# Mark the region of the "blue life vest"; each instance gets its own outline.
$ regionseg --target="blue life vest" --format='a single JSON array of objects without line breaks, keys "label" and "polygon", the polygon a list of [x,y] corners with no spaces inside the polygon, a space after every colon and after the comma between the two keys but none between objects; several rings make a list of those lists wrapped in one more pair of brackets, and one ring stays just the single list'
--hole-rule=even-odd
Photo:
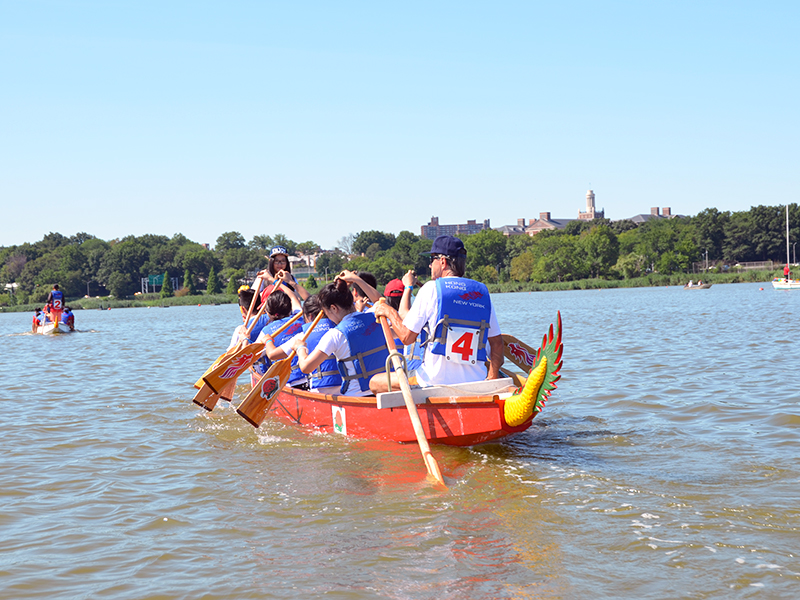
[{"label": "blue life vest", "polygon": [[[332,386],[341,386],[343,381],[337,365],[337,361],[333,356],[322,362],[320,366],[308,375],[310,388],[315,389]],[[328,319],[323,317],[309,335],[306,342],[310,354],[317,346],[323,335],[329,330],[335,327],[334,323]],[[311,325],[311,323],[306,323],[302,327],[304,334]]]},{"label": "blue life vest", "polygon": [[[267,314],[263,314],[259,316],[248,338],[249,343],[254,343],[258,336],[261,332],[270,322],[270,318]],[[251,318],[247,325],[250,326],[252,322],[255,317],[251,317]]]},{"label": "blue life vest", "polygon": [[416,370],[422,365],[424,357],[425,347],[429,339],[427,325],[425,325],[417,337],[414,344],[408,345],[404,347],[404,352],[406,359],[407,369],[409,373]]},{"label": "blue life vest", "polygon": [[[343,379],[341,391],[345,394],[350,380],[356,379],[362,392],[369,390],[369,379],[375,374],[385,372],[386,360],[389,354],[381,326],[376,320],[374,313],[359,313],[355,312],[346,315],[336,328],[344,334],[348,342],[351,356],[338,360],[338,367]],[[356,374],[350,376],[345,365],[349,362],[353,362]]]},{"label": "blue life vest", "polygon": [[[300,319],[296,320],[292,325],[276,336],[272,336],[272,333],[276,331],[286,324],[290,319],[296,315],[298,311],[295,311],[286,318],[275,320],[262,327],[263,331],[272,337],[273,343],[276,348],[290,339],[296,334],[300,332],[302,327],[302,323]],[[288,382],[295,385],[306,381],[306,375],[302,373],[297,365],[298,360],[296,356],[292,359],[292,370]],[[254,364],[253,367],[256,372],[263,375],[273,362],[265,356]],[[258,327],[258,323],[254,329]]]},{"label": "blue life vest", "polygon": [[64,311],[61,316],[61,323],[68,324],[69,318],[74,315],[73,314],[73,313],[68,311]]},{"label": "blue life vest", "polygon": [[59,290],[52,290],[51,295],[52,301],[52,305],[55,310],[63,310],[63,293]]},{"label": "blue life vest", "polygon": [[482,283],[466,278],[454,278],[449,277],[436,279],[438,302],[437,322],[430,342],[429,351],[442,356],[446,356],[447,333],[451,330],[451,326],[477,330],[479,334],[476,360],[481,363],[487,361],[486,346],[491,310],[491,303],[487,287]]}]

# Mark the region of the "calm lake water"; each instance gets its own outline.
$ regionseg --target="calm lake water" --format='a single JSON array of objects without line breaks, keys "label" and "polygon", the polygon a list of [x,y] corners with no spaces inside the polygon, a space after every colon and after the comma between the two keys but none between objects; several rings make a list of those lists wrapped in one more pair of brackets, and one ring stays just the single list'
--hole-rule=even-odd
[{"label": "calm lake water", "polygon": [[428,484],[417,446],[354,440],[300,429],[272,419],[255,431],[226,404],[207,414],[191,403],[192,383],[223,349],[239,316],[235,305],[77,312],[77,334],[55,337],[29,335],[29,314],[0,314],[0,449],[0,599],[359,598],[423,599],[572,598],[796,598],[800,589],[799,390],[800,292],[779,292],[760,284],[715,285],[707,291],[664,288],[511,294],[494,296],[502,329],[535,346],[560,309],[564,325],[564,365],[559,388],[529,431],[502,442],[467,449],[432,447],[450,488],[444,493]]}]

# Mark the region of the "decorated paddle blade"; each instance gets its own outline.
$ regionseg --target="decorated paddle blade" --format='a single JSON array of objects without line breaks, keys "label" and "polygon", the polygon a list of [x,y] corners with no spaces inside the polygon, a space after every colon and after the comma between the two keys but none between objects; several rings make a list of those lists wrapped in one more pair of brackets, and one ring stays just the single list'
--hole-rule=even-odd
[{"label": "decorated paddle blade", "polygon": [[291,373],[291,359],[283,359],[272,366],[262,377],[238,408],[236,412],[252,425],[257,428],[261,425],[270,409],[275,398],[280,390],[287,382]]},{"label": "decorated paddle blade", "polygon": [[505,401],[504,410],[504,417],[507,424],[513,427],[523,424],[536,413],[541,412],[560,378],[559,372],[562,365],[562,352],[563,354],[561,314],[559,310],[556,331],[551,323],[548,333],[544,337],[541,345],[533,359],[531,371],[525,385],[520,393],[511,396]]}]

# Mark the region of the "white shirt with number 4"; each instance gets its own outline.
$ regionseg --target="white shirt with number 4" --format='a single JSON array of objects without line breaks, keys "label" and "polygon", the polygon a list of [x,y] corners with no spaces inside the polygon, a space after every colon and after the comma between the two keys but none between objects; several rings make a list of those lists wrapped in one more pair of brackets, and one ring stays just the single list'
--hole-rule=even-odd
[{"label": "white shirt with number 4", "polygon": [[[443,355],[433,354],[426,345],[423,363],[416,371],[417,382],[422,386],[439,385],[455,385],[466,382],[482,380],[486,378],[487,370],[483,362],[478,361],[474,364],[464,363],[458,364]],[[403,321],[403,326],[419,334],[426,322],[432,334],[438,319],[438,293],[435,281],[430,281],[423,286],[417,295],[409,312]],[[492,305],[488,333],[488,337],[497,336],[501,334],[494,308]],[[487,359],[491,351],[487,342],[486,349]]]}]

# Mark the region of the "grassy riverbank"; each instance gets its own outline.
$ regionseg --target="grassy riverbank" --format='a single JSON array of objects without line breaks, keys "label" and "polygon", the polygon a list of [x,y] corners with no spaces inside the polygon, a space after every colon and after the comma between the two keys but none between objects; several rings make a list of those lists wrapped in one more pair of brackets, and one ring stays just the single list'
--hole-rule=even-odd
[{"label": "grassy riverbank", "polygon": [[508,282],[488,285],[490,292],[497,293],[539,291],[553,291],[647,287],[683,286],[691,279],[696,282],[700,279],[707,283],[724,283],[769,282],[775,277],[781,277],[783,272],[771,271],[745,271],[736,273],[712,273],[689,275],[685,274],[665,275],[653,274],[643,277],[619,280],[587,279],[572,281],[539,284],[531,282]]},{"label": "grassy riverbank", "polygon": [[[138,296],[133,299],[116,299],[108,297],[94,298],[84,298],[73,300],[67,300],[66,304],[74,310],[84,310],[118,308],[175,306],[228,304],[237,302],[237,296],[232,294],[198,295],[166,298],[162,299],[157,293],[148,295]],[[41,303],[20,305],[0,308],[1,312],[32,312],[37,308],[42,308]]]},{"label": "grassy riverbank", "polygon": [[[549,291],[649,287],[683,286],[692,278],[695,282],[700,279],[708,283],[738,283],[769,282],[775,277],[782,277],[782,271],[745,271],[736,273],[711,273],[691,275],[681,274],[666,276],[655,274],[637,278],[617,280],[591,279],[541,284],[530,282],[510,282],[487,285],[491,293],[509,293],[516,292]],[[236,303],[238,296],[229,294],[201,295],[174,297],[162,299],[158,294],[148,294],[131,299],[95,298],[84,298],[73,300],[68,300],[67,305],[76,310],[162,306],[205,305]],[[28,304],[0,308],[0,312],[26,312],[41,308],[41,304]]]}]

